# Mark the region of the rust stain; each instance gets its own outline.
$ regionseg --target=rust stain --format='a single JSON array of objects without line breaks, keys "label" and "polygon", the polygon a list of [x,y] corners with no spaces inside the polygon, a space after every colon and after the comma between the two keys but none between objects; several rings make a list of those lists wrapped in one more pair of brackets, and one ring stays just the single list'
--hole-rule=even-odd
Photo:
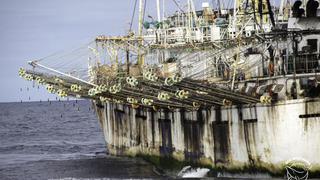
[{"label": "rust stain", "polygon": [[[113,134],[106,138],[110,152],[117,154],[131,154],[129,155],[144,154],[155,155],[165,157],[177,157],[181,160],[197,162],[211,162],[212,167],[240,168],[263,168],[271,170],[280,170],[282,166],[272,163],[270,158],[265,162],[261,161],[261,157],[274,157],[274,150],[270,144],[274,143],[267,140],[276,140],[277,137],[265,138],[259,138],[261,127],[269,126],[267,131],[272,133],[265,136],[275,136],[272,132],[277,131],[277,120],[273,119],[267,122],[266,117],[260,122],[258,118],[256,106],[249,108],[255,108],[249,110],[245,117],[250,119],[244,119],[244,115],[243,107],[236,107],[230,110],[234,123],[231,123],[230,117],[226,120],[222,119],[221,108],[217,107],[212,111],[209,109],[201,109],[192,112],[183,110],[176,111],[162,110],[158,112],[145,108],[139,108],[134,110],[130,107],[111,104],[102,109],[97,107],[98,114],[100,119],[106,118],[102,122],[103,128],[108,128],[103,131]],[[262,107],[270,117],[275,119],[278,114],[275,106]],[[172,143],[177,143],[177,136],[184,138],[180,145]],[[305,112],[310,113],[312,107],[306,104]],[[308,124],[304,124],[304,131],[308,130]],[[233,135],[232,129],[239,132]],[[243,161],[238,161],[239,156]],[[231,142],[239,142],[234,145]],[[239,152],[233,152],[238,150],[239,148]],[[215,117],[212,122],[212,117]],[[262,142],[265,140],[269,142]],[[258,152],[259,148],[261,152]]]}]

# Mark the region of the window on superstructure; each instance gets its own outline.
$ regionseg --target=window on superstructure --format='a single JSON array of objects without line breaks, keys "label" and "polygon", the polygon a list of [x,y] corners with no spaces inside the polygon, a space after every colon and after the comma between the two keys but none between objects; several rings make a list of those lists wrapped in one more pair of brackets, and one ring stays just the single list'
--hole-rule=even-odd
[{"label": "window on superstructure", "polygon": [[308,39],[307,42],[308,46],[310,46],[310,52],[316,52],[318,49],[318,39]]}]

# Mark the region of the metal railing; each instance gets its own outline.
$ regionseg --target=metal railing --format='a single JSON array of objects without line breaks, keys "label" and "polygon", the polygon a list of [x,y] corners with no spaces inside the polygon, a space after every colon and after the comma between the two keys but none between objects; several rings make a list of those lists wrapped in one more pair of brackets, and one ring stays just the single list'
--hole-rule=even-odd
[{"label": "metal railing", "polygon": [[[286,74],[294,74],[294,73],[298,74],[309,73],[320,72],[320,54],[318,53],[302,53],[294,57],[293,55],[287,56],[289,57],[284,56],[285,62],[284,66],[284,70]],[[295,61],[295,65],[294,67],[294,63]]]}]

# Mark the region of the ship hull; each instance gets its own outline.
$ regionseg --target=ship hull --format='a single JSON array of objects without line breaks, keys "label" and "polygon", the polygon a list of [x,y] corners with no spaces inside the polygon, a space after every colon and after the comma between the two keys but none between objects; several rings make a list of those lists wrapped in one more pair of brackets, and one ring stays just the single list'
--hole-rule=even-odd
[{"label": "ship hull", "polygon": [[253,105],[234,106],[206,109],[200,109],[196,111],[186,111],[179,109],[154,111],[153,109],[143,108],[134,109],[130,106],[108,103],[97,105],[96,108],[108,148],[109,153],[116,155],[127,155],[131,156],[140,155],[163,157],[170,157],[179,161],[190,161],[215,168],[222,168],[226,170],[236,170],[253,169],[267,171],[273,173],[283,173],[287,162],[293,159],[304,159],[312,165],[310,171],[319,173],[320,167],[320,99],[299,99],[297,100],[289,100],[270,105],[257,104]]}]

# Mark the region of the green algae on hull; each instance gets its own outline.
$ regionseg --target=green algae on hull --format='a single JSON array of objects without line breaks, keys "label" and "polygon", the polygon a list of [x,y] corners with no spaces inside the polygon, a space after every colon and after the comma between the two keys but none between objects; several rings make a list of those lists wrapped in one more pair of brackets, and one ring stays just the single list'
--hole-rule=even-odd
[{"label": "green algae on hull", "polygon": [[[273,165],[264,163],[260,163],[260,165],[246,165],[232,166],[228,167],[221,165],[214,166],[207,164],[202,164],[201,162],[191,161],[181,161],[174,158],[170,156],[159,156],[151,155],[137,154],[136,158],[137,157],[141,158],[150,163],[154,165],[158,168],[166,172],[179,172],[183,167],[188,166],[204,168],[210,168],[209,177],[217,177],[218,173],[222,173],[222,174],[226,173],[234,175],[248,174],[253,175],[263,174],[268,175],[275,178],[281,178],[285,177],[287,172],[286,170],[286,166],[284,163],[276,167]],[[320,177],[320,167],[312,167],[308,172],[308,178],[316,178]]]}]

